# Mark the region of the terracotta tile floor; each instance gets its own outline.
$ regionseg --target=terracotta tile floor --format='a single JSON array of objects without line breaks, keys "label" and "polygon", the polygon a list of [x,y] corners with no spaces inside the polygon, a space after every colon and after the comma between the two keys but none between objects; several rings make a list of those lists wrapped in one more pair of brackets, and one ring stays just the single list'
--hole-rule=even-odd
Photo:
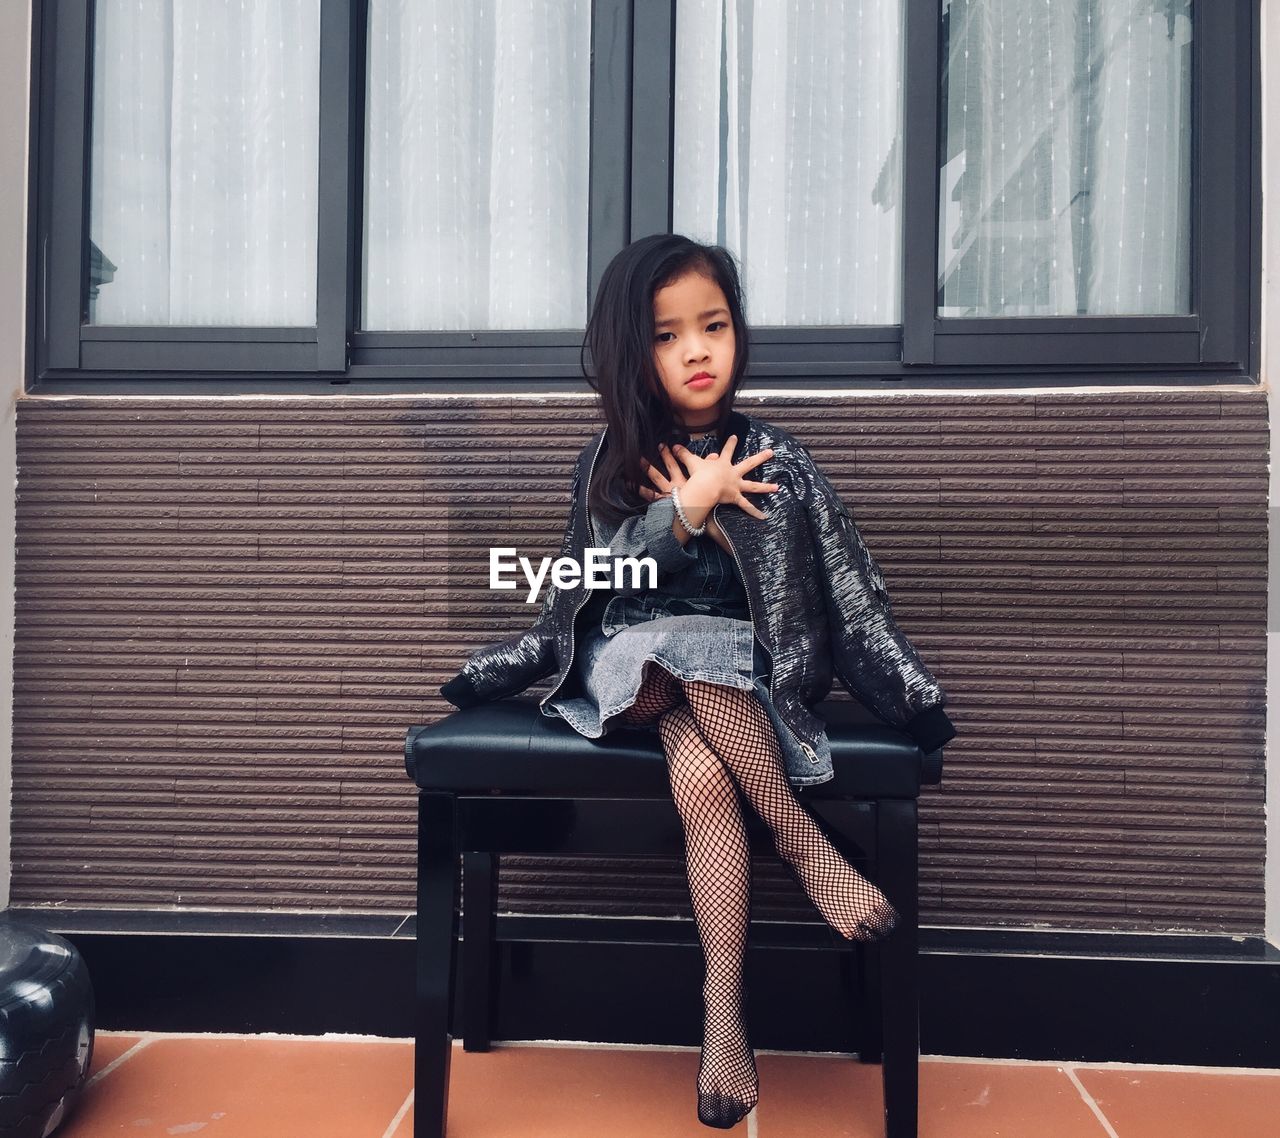
[{"label": "terracotta tile floor", "polygon": [[[76,1111],[56,1133],[64,1138],[96,1138],[119,1134],[139,1137],[201,1134],[202,1138],[412,1138],[412,1041],[349,1037],[237,1036],[99,1032],[89,1081]],[[922,1059],[919,1138],[1273,1138],[1280,1133],[1280,1072],[937,1058]],[[487,1053],[466,1053],[458,1040],[453,1052],[448,1138],[702,1138],[713,1131],[697,1122],[695,1110],[696,1048],[623,1047],[527,1043],[499,1045]],[[753,1138],[879,1138],[882,1134],[880,1068],[839,1056],[759,1052],[761,1102],[733,1132]]]}]

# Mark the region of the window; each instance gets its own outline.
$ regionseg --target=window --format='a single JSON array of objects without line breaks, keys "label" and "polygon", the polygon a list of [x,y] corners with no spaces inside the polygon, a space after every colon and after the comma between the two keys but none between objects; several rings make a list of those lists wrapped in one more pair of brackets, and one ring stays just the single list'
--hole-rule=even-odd
[{"label": "window", "polygon": [[1258,373],[1251,313],[1257,297],[1256,14],[1242,7],[1171,0],[870,0],[783,5],[766,0],[490,0],[464,6],[437,0],[245,0],[216,5],[70,0],[38,6],[35,391],[164,390],[164,383],[243,390],[310,390],[335,383],[413,389],[580,387],[579,350],[590,299],[605,264],[629,239],[669,229],[727,245],[744,263],[755,380],[844,388],[920,382],[978,384],[1235,381]]},{"label": "window", "polygon": [[587,205],[590,141],[590,0],[462,5],[441,0],[425,0],[409,5],[372,0],[369,9],[361,327],[368,330],[582,329],[587,317]]},{"label": "window", "polygon": [[1192,25],[1189,0],[1029,5],[1008,0],[955,0],[944,4],[942,154],[938,261],[941,316],[1189,314],[1190,310],[1190,114]]},{"label": "window", "polygon": [[676,230],[728,245],[742,258],[749,324],[793,327],[895,325],[901,320],[903,0],[879,3],[827,5],[821,13],[808,6],[756,2],[732,5],[733,21],[723,21],[717,4],[680,4],[677,10],[674,217]]},{"label": "window", "polygon": [[94,37],[90,126],[88,323],[94,325],[272,325],[312,327],[316,324],[316,257],[319,113],[319,0],[278,0],[270,5],[201,5],[139,4],[131,0],[97,0]]}]

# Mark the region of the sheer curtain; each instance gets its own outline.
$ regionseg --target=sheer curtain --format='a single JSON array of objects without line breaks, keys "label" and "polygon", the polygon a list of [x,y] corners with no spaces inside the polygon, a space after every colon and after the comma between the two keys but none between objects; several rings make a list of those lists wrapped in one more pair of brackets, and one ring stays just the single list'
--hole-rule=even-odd
[{"label": "sheer curtain", "polygon": [[90,319],[95,324],[176,325],[315,325],[316,291],[319,0],[96,0],[94,26],[90,216]]},{"label": "sheer curtain", "polygon": [[799,5],[763,0],[681,0],[677,7],[674,229],[697,238],[724,244],[742,259],[749,322],[764,325],[890,324],[900,322],[901,258],[902,0],[823,0]]},{"label": "sheer curtain", "polygon": [[364,243],[365,254],[362,328],[374,330],[581,329],[586,319],[591,0],[481,0],[463,5],[436,0],[372,0],[370,7]]},{"label": "sheer curtain", "polygon": [[946,75],[939,261],[941,316],[1185,313],[1189,310],[1190,108],[1191,0],[946,0],[944,7]]}]

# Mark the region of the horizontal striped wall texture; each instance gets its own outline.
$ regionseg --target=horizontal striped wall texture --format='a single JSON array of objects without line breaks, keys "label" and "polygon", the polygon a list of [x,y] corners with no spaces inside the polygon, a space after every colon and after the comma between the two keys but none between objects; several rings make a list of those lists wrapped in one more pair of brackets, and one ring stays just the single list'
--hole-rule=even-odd
[{"label": "horizontal striped wall texture", "polygon": [[[404,730],[450,711],[436,691],[473,649],[529,626],[537,607],[478,587],[490,544],[511,544],[533,560],[558,552],[574,455],[599,426],[592,396],[572,398],[26,399],[18,404],[17,598],[12,886],[13,904],[410,912],[414,901],[414,791],[401,765]],[[1261,391],[1134,391],[848,398],[740,397],[739,408],[792,430],[836,483],[886,574],[897,618],[945,688],[960,737],[947,748],[944,781],[922,797],[922,921],[931,924],[1260,932],[1263,920],[1267,422]],[[499,905],[510,912],[689,915],[682,863],[506,858]],[[819,919],[776,858],[757,858],[753,915]]]}]

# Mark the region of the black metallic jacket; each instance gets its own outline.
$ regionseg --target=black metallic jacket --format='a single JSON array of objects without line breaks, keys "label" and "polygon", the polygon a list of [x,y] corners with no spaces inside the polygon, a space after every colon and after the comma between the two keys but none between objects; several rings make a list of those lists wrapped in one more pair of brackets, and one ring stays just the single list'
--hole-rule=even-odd
[{"label": "black metallic jacket", "polygon": [[[944,709],[946,695],[893,619],[885,583],[848,510],[803,445],[782,429],[734,410],[726,431],[738,437],[733,462],[772,447],[773,455],[750,472],[749,479],[777,483],[778,491],[748,495],[766,517],[759,520],[732,506],[717,505],[712,512],[731,545],[747,593],[755,634],[772,658],[771,693],[779,716],[800,746],[783,748],[808,757],[806,769],[790,769],[794,782],[817,783],[833,777],[824,721],[811,710],[831,689],[833,671],[847,691],[889,725],[907,733],[928,754],[957,734]],[[574,620],[592,594],[585,583],[559,590],[548,582],[541,612],[531,629],[473,653],[440,693],[458,708],[515,694],[555,671],[557,681],[541,702],[543,709],[567,679],[583,628]],[[610,557],[626,555],[625,542],[602,540],[587,507],[589,483],[608,431],[607,426],[584,447],[575,465],[570,512],[559,553],[586,565],[585,549],[610,547]]]}]

